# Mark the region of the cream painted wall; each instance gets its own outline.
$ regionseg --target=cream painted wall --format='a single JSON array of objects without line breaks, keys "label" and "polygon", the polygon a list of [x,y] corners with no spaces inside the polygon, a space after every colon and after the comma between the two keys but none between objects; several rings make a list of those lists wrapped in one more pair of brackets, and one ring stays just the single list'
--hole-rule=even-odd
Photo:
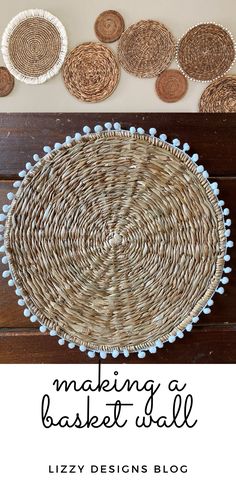
[{"label": "cream painted wall", "polygon": [[[70,49],[82,42],[96,39],[93,29],[94,21],[99,13],[106,9],[117,9],[124,17],[127,26],[141,19],[156,19],[166,24],[177,39],[184,34],[187,29],[198,22],[207,21],[214,21],[228,27],[236,39],[236,0],[82,0],[9,0],[1,4],[0,27],[0,34],[2,34],[7,24],[19,11],[30,8],[40,8],[48,10],[59,18],[65,26],[68,36]],[[118,88],[111,97],[101,103],[89,104],[80,102],[69,94],[65,87],[60,73],[55,77],[44,84],[36,86],[29,85],[16,81],[14,90],[8,97],[0,98],[0,112],[48,111],[73,112],[117,112],[121,111],[180,112],[193,112],[198,110],[198,100],[206,85],[189,81],[189,86],[187,94],[183,100],[173,104],[168,104],[159,100],[155,93],[154,88],[155,79],[139,79],[129,75],[122,70],[121,78]],[[116,51],[117,43],[110,45]],[[236,73],[236,64],[230,72]],[[0,64],[4,63],[0,53]],[[176,66],[174,61],[171,66]]]}]

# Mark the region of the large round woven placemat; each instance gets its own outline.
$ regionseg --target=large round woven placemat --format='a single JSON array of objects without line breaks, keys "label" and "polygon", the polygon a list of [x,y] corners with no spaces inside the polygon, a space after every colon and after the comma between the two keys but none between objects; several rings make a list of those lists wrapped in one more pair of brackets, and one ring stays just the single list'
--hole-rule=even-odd
[{"label": "large round woven placemat", "polygon": [[94,27],[96,35],[101,42],[110,43],[117,41],[120,37],[125,27],[124,20],[122,16],[119,12],[112,10],[108,10],[101,13],[97,18]]},{"label": "large round woven placemat", "polygon": [[202,23],[191,28],[180,40],[177,47],[177,54],[176,52],[177,61],[183,73],[193,80],[202,81],[211,81],[225,74],[231,67],[235,59],[235,45],[231,33],[223,27],[214,23]]},{"label": "large round woven placemat", "polygon": [[68,139],[65,145],[49,153],[39,161],[23,180],[8,213],[5,230],[5,249],[16,285],[31,312],[46,326],[65,339],[90,349],[110,352],[114,350],[131,352],[155,345],[157,339],[161,342],[185,328],[202,310],[214,293],[222,275],[226,245],[224,218],[216,197],[209,183],[200,172],[202,172],[186,153],[154,137],[121,131],[110,131],[86,135],[79,141]]},{"label": "large round woven placemat", "polygon": [[227,76],[211,83],[204,91],[202,95],[200,100],[199,107],[200,112],[215,112],[236,113],[236,76]]},{"label": "large round woven placemat", "polygon": [[2,39],[2,51],[4,60],[11,73],[18,79],[27,83],[36,84],[45,82],[59,71],[64,61],[67,50],[67,38],[64,26],[55,16],[45,10],[34,9],[21,12],[11,20],[4,33]]},{"label": "large round woven placemat", "polygon": [[6,96],[10,94],[14,87],[14,78],[6,67],[1,66],[0,69],[0,97],[2,97]]},{"label": "large round woven placemat", "polygon": [[143,77],[150,78],[155,77],[168,67],[174,57],[175,49],[175,41],[172,35],[165,25],[159,22],[152,20],[142,20],[130,26],[121,36],[118,47],[118,57],[122,66],[127,72],[139,77]]},{"label": "large round woven placemat", "polygon": [[101,101],[110,96],[118,85],[120,74],[120,69],[115,54],[107,47],[99,43],[91,42],[81,44],[76,47],[68,54],[63,67],[63,75],[65,84],[70,93],[80,100],[87,102],[96,102]]},{"label": "large round woven placemat", "polygon": [[187,80],[185,76],[178,70],[170,69],[163,72],[159,76],[156,81],[156,90],[157,94],[160,98],[162,100],[166,102],[174,102],[178,101],[183,98],[186,93],[187,89]]}]

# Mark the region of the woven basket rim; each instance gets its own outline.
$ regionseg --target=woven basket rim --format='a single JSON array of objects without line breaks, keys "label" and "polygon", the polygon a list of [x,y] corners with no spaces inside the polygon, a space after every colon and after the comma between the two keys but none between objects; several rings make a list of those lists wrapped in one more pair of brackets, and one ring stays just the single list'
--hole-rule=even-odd
[{"label": "woven basket rim", "polygon": [[[185,77],[190,80],[196,82],[205,83],[209,83],[223,77],[230,71],[234,64],[236,60],[236,41],[231,31],[226,27],[219,23],[213,21],[209,21],[207,22],[200,22],[192,26],[188,29],[185,32],[180,38],[177,43],[176,46],[175,59],[177,63],[178,67]],[[186,73],[182,68],[179,62],[178,58],[179,48],[180,44],[183,39],[190,31],[196,27],[202,26],[203,25],[214,25],[223,29],[230,37],[232,41],[234,48],[234,59],[229,68],[222,74],[217,76],[212,79],[208,80],[199,80],[192,77],[187,74]]]},{"label": "woven basket rim", "polygon": [[[226,250],[226,245],[224,221],[222,211],[218,204],[217,199],[210,186],[209,181],[196,171],[196,166],[189,156],[183,151],[165,141],[163,141],[156,137],[152,137],[146,134],[140,134],[138,133],[132,134],[128,131],[120,130],[122,131],[111,131],[96,133],[91,133],[84,136],[79,140],[72,140],[69,146],[73,146],[93,140],[104,138],[111,138],[118,136],[136,139],[141,142],[152,144],[172,154],[184,162],[187,166],[197,177],[199,181],[204,188],[207,196],[212,205],[217,219],[220,249],[221,254],[217,256],[215,275],[210,284],[203,298],[200,299],[201,308],[195,306],[187,317],[180,322],[172,332],[160,339],[164,343],[170,335],[176,335],[177,331],[185,329],[188,324],[191,323],[192,318],[199,315],[202,310],[214,293],[219,284],[222,275],[224,264],[224,257]],[[16,286],[21,289],[21,285],[16,271],[12,262],[11,252],[8,250],[9,246],[9,233],[11,229],[12,216],[17,198],[21,193],[28,181],[34,177],[45,163],[49,160],[53,160],[60,150],[63,151],[69,147],[63,145],[61,148],[53,151],[41,158],[32,171],[27,174],[18,190],[16,197],[13,201],[6,221],[5,242],[6,253]],[[78,336],[72,336],[65,331],[57,326],[56,322],[52,322],[40,315],[40,321],[50,329],[56,329],[58,335],[68,341],[79,345],[83,345],[87,348],[97,352],[104,351],[108,353],[116,349],[120,351],[126,349],[130,352],[136,352],[144,349],[145,350],[153,346],[153,340],[147,340],[140,345],[109,347],[97,344],[86,342]],[[33,314],[37,315],[29,297],[25,297],[26,304]]]},{"label": "woven basket rim", "polygon": [[[8,24],[2,36],[1,49],[5,65],[14,77],[19,80],[29,84],[39,84],[43,83],[55,75],[59,72],[63,64],[67,52],[68,44],[68,40],[66,31],[64,26],[60,20],[47,10],[37,9],[30,9],[22,11],[15,16],[11,20]],[[16,27],[25,20],[30,18],[41,18],[46,20],[50,23],[54,25],[58,32],[60,36],[61,42],[61,47],[57,62],[56,61],[55,65],[44,74],[37,77],[33,77],[29,75],[25,75],[20,72],[15,67],[11,60],[8,47],[10,38]]]}]

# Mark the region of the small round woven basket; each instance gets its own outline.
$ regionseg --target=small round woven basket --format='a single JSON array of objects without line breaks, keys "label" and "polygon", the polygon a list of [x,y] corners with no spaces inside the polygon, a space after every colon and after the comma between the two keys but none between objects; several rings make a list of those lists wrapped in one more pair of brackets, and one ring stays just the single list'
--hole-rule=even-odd
[{"label": "small round woven basket", "polygon": [[118,84],[120,76],[120,68],[115,55],[110,48],[99,43],[93,42],[81,44],[74,48],[67,56],[63,67],[63,76],[65,84],[70,93],[79,100],[86,102],[97,102],[107,99],[114,91]]},{"label": "small round woven basket", "polygon": [[74,138],[68,137],[63,145],[57,143],[52,151],[47,145],[44,157],[34,156],[35,165],[26,164],[26,170],[19,173],[21,180],[13,183],[18,192],[8,194],[12,206],[4,206],[1,220],[5,219],[4,246],[0,249],[4,254],[3,261],[10,269],[3,272],[3,277],[10,276],[9,285],[15,285],[20,305],[24,306],[24,313],[33,322],[40,321],[40,331],[50,330],[50,334],[60,336],[59,345],[67,341],[70,349],[77,345],[92,358],[98,351],[103,359],[110,353],[116,358],[120,353],[127,357],[130,352],[137,352],[139,357],[144,358],[146,349],[153,354],[166,341],[173,342],[184,335],[183,330],[189,331],[201,312],[209,314],[213,294],[224,290],[218,283],[227,284],[228,278],[222,277],[225,261],[230,260],[225,250],[233,245],[227,239],[230,233],[225,226],[231,224],[223,217],[229,214],[228,209],[222,210],[223,201],[218,201],[218,185],[207,182],[208,174],[201,165],[197,165],[198,154],[188,155],[189,146],[185,143],[181,149],[179,139],[174,139],[173,144],[167,143],[165,135],[156,136],[153,128],[148,135],[140,128],[123,131],[117,122],[113,128],[108,122],[105,132],[99,125],[92,134],[88,127],[84,127],[84,135],[76,134]]},{"label": "small round woven basket", "polygon": [[217,80],[211,83],[203,92],[200,100],[199,107],[200,112],[231,113],[236,113],[236,75],[228,76]]},{"label": "small round woven basket", "polygon": [[165,25],[157,21],[151,20],[142,20],[128,27],[121,36],[118,47],[118,58],[123,68],[129,73],[142,78],[150,78],[155,77],[168,67],[174,57],[175,51],[175,41],[171,33]]},{"label": "small round woven basket", "polygon": [[10,21],[2,37],[2,52],[4,61],[7,67],[14,77],[21,81],[31,84],[39,84],[44,82],[58,73],[64,61],[67,50],[67,35],[64,27],[57,17],[44,10],[38,9],[32,9],[21,12]]},{"label": "small round woven basket", "polygon": [[188,84],[186,77],[178,70],[173,69],[169,69],[161,73],[157,78],[155,86],[156,92],[160,99],[165,102],[176,102],[182,99],[187,92]]},{"label": "small round woven basket", "polygon": [[120,37],[124,30],[125,26],[124,20],[122,16],[119,12],[112,10],[106,10],[99,15],[96,20],[94,27],[95,33],[97,37],[101,42],[110,43],[117,41]]},{"label": "small round woven basket", "polygon": [[176,59],[180,68],[185,75],[192,80],[205,82],[214,80],[224,75],[232,66],[235,60],[236,51],[235,44],[232,34],[224,27],[212,22],[202,23],[194,26],[188,30],[178,43],[176,53]]}]

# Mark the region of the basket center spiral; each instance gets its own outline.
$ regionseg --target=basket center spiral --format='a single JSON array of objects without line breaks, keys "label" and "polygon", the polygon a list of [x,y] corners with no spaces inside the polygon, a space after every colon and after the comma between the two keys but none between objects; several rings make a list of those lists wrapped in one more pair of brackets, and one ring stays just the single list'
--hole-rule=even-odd
[{"label": "basket center spiral", "polygon": [[12,272],[28,306],[49,328],[56,329],[59,335],[95,350],[128,349],[132,351],[152,345],[158,339],[167,339],[170,333],[188,324],[194,315],[198,314],[214,292],[222,273],[225,242],[221,211],[206,181],[196,173],[196,167],[186,154],[149,137],[124,133],[106,133],[88,135],[81,140],[45,156],[25,178],[12,205],[6,228],[6,247]]}]

